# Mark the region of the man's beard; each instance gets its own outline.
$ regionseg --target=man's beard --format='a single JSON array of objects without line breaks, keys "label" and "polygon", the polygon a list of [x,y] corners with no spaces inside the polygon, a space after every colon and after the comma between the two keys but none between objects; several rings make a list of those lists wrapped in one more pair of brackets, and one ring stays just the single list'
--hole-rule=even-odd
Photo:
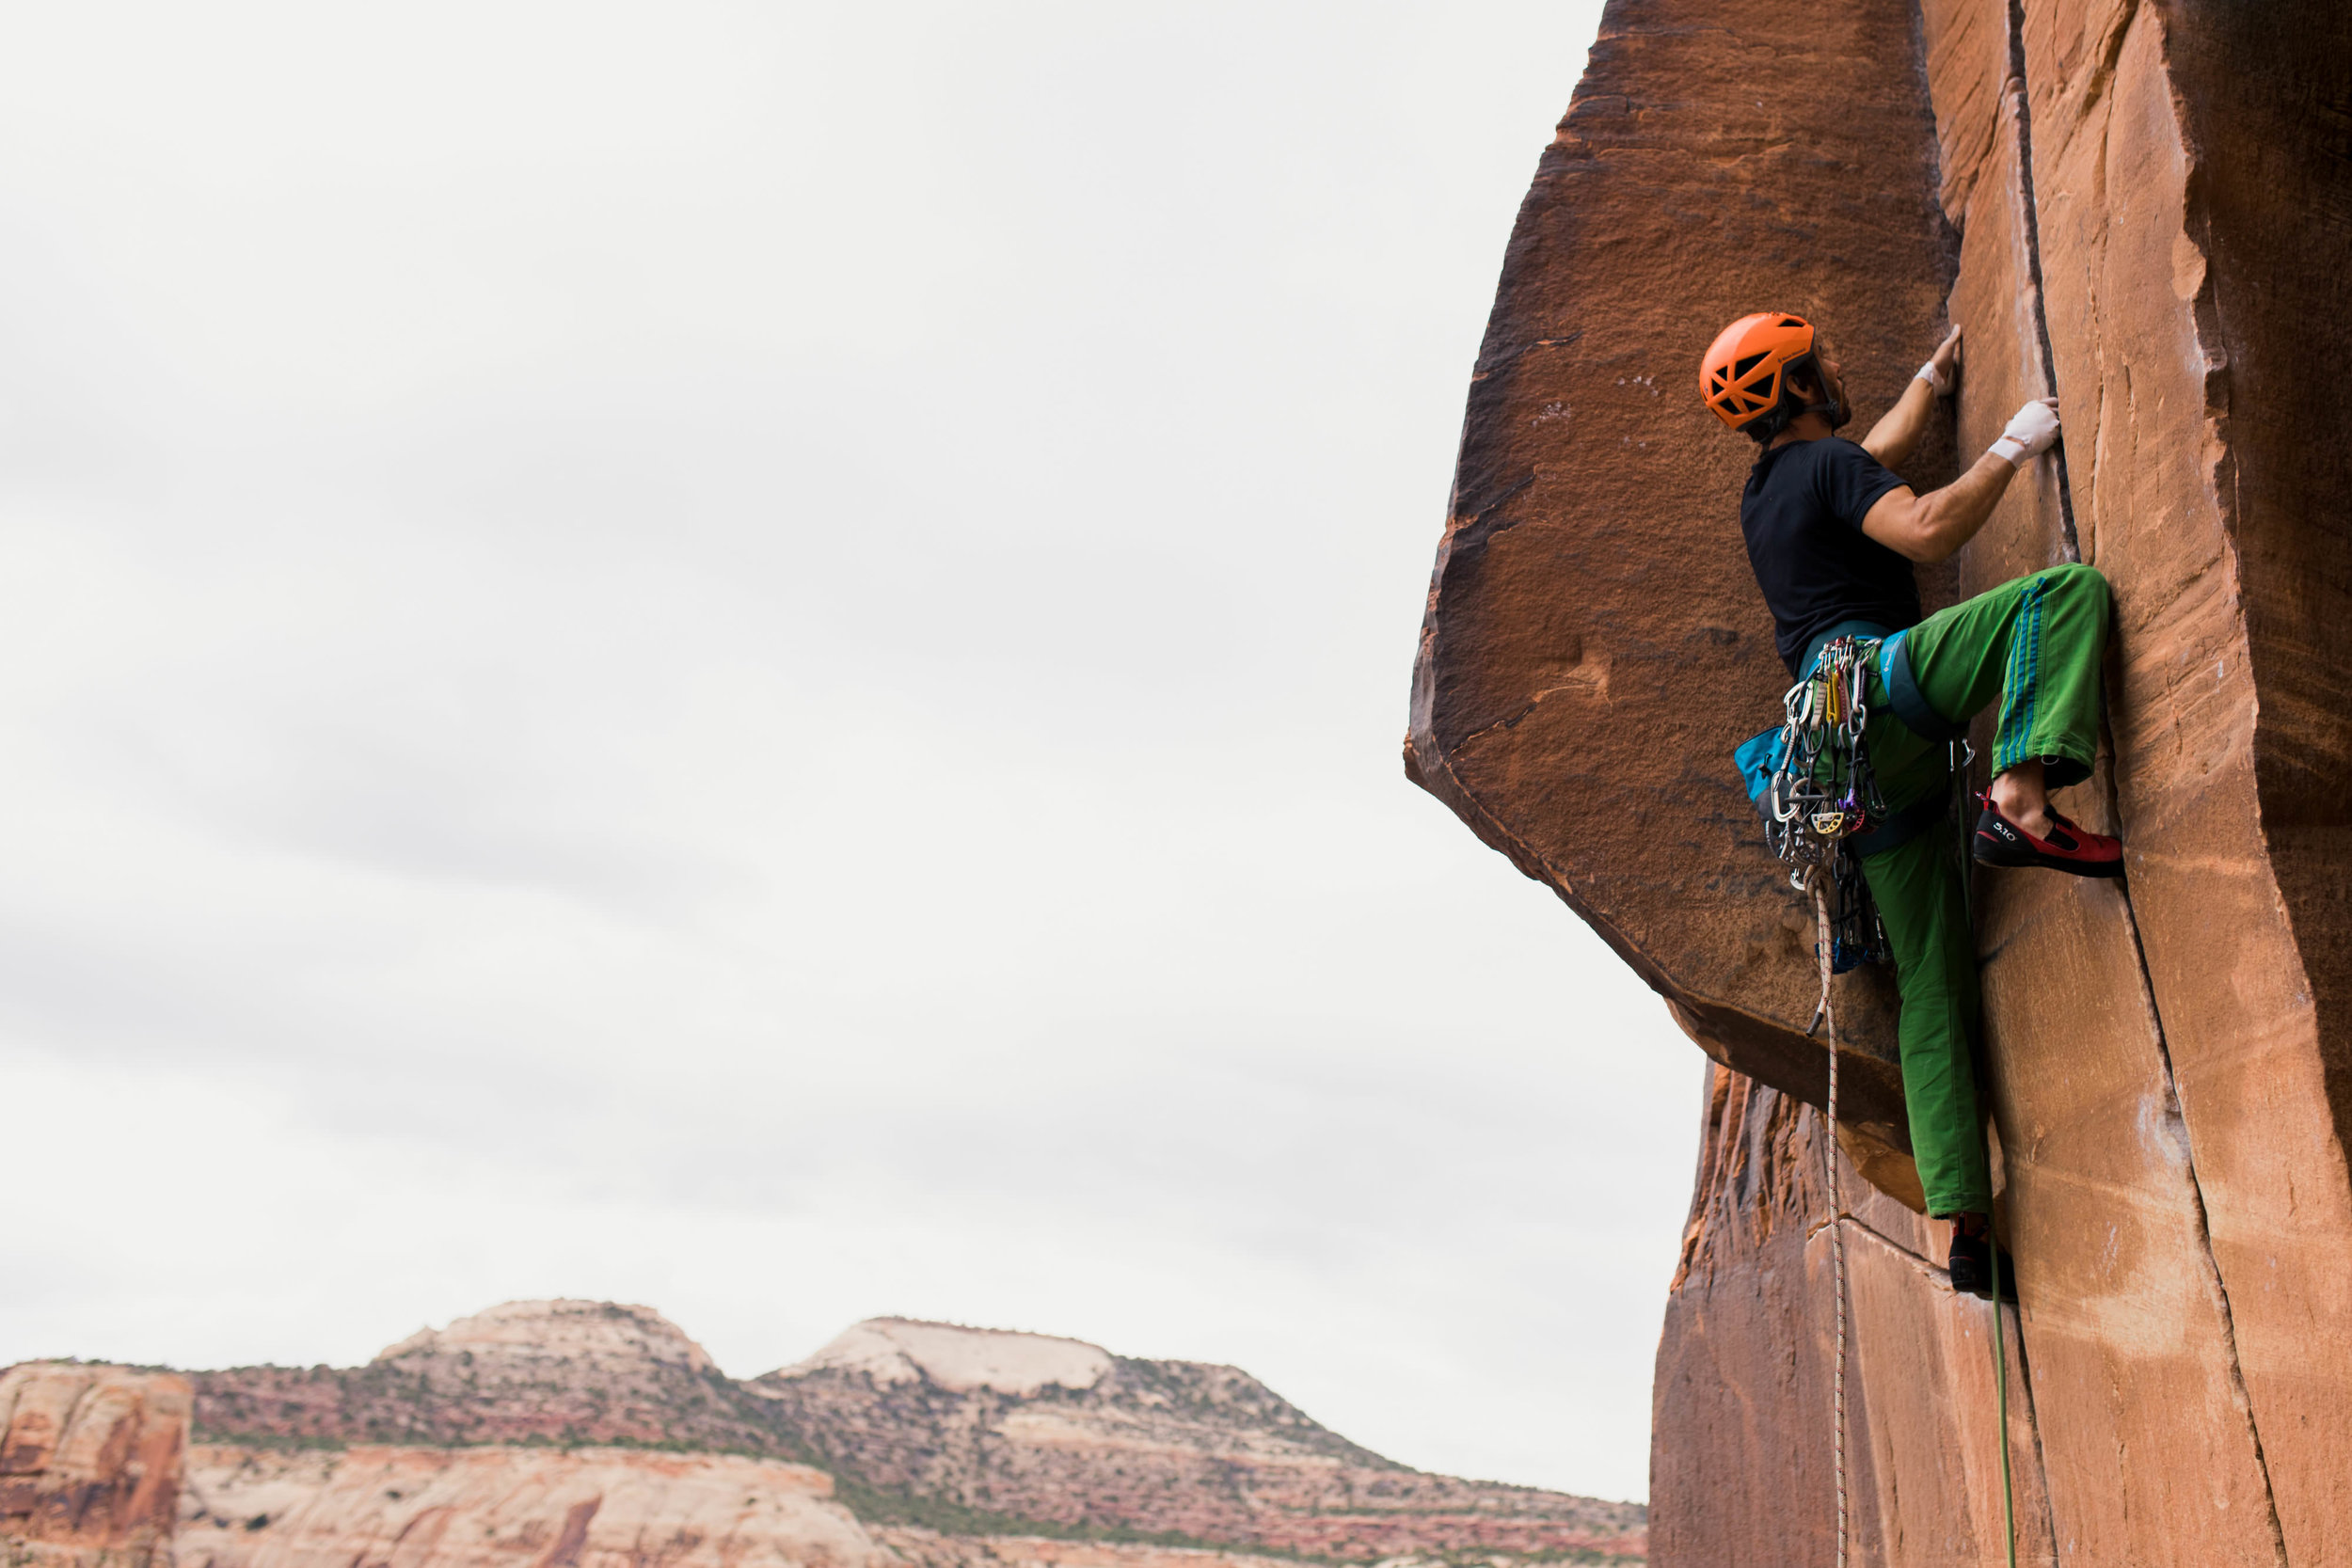
[{"label": "man's beard", "polygon": [[1829,428],[1834,431],[1843,428],[1851,419],[1851,408],[1841,382],[1832,382],[1825,372],[1814,378],[1828,395],[1822,403],[1816,404],[1816,409],[1821,413]]}]

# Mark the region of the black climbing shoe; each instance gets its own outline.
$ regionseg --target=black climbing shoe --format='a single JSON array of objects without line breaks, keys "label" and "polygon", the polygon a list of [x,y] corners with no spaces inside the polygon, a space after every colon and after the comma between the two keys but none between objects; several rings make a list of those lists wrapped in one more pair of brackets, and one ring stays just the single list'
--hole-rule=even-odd
[{"label": "black climbing shoe", "polygon": [[2121,878],[2125,872],[2119,840],[2084,830],[2053,809],[2048,812],[2051,825],[2048,838],[2038,838],[2005,816],[1986,793],[1980,796],[1981,810],[1972,841],[1972,857],[1980,863],[1998,866],[2048,868],[2090,878]]},{"label": "black climbing shoe", "polygon": [[[1987,1238],[1974,1238],[1955,1233],[1948,1259],[1948,1275],[1953,1291],[1992,1300],[1991,1243]],[[2001,1302],[2012,1305],[2018,1304],[2014,1260],[2005,1247],[2000,1253],[2000,1272]]]}]

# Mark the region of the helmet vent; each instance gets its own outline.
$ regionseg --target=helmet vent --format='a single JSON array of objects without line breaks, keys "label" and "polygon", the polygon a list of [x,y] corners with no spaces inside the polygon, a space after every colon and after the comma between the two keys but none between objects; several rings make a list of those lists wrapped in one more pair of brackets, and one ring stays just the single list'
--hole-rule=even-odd
[{"label": "helmet vent", "polygon": [[1765,359],[1766,356],[1760,353],[1744,356],[1736,362],[1732,372],[1734,379],[1742,380]]}]

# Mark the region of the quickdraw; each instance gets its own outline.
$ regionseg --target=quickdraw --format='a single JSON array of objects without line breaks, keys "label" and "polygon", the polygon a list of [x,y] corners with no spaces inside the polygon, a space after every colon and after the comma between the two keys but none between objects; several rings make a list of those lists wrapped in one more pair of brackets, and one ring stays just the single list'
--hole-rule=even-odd
[{"label": "quickdraw", "polygon": [[1834,895],[1832,972],[1844,973],[1863,963],[1888,961],[1889,945],[1849,842],[1888,817],[1863,739],[1869,717],[1867,673],[1876,644],[1848,635],[1824,643],[1811,672],[1784,696],[1784,723],[1772,753],[1772,770],[1761,806],[1769,848],[1788,868],[1792,888],[1808,893],[1824,883]]}]

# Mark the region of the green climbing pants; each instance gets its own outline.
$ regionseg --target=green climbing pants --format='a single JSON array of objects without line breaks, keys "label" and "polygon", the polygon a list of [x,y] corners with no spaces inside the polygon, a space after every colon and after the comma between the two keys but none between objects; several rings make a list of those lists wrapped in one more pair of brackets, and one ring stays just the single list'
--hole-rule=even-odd
[{"label": "green climbing pants", "polygon": [[[2063,565],[2023,578],[1936,613],[1903,635],[1917,690],[1938,716],[1961,722],[1999,700],[1991,768],[1995,774],[2038,757],[2051,788],[2080,782],[2092,771],[2101,707],[2101,664],[2112,611],[2106,579],[2088,566]],[[1930,1214],[1991,1212],[1991,1180],[1973,1060],[1979,1025],[1979,990],[1966,891],[1967,849],[1942,822],[1902,846],[1864,859],[1862,868],[1893,949],[1900,1000],[1899,1045],[1912,1141]],[[1916,735],[1896,716],[1874,658],[1868,679],[1869,721],[1864,737],[1886,805],[1896,813],[1951,785],[1948,747]]]}]

